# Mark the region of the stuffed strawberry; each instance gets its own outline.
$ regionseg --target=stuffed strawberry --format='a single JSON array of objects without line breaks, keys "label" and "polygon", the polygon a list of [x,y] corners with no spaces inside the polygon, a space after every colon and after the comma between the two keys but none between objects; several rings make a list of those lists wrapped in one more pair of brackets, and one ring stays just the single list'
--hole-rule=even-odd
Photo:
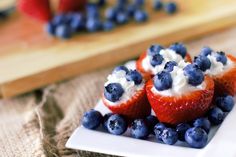
[{"label": "stuffed strawberry", "polygon": [[142,74],[146,80],[149,80],[152,76],[161,71],[165,68],[166,63],[173,61],[177,64],[183,60],[184,60],[187,62],[191,62],[191,58],[189,54],[187,52],[186,48],[183,44],[179,43],[176,43],[172,45],[167,49],[159,45],[153,45],[145,52],[141,55],[136,64],[137,68],[138,71],[142,73]]},{"label": "stuffed strawberry", "polygon": [[116,68],[115,69],[112,74],[108,76],[108,80],[105,84],[104,91],[102,98],[104,104],[114,113],[120,114],[128,118],[129,119],[144,118],[144,117],[149,115],[151,111],[151,108],[148,102],[145,89],[145,82],[142,77],[140,73],[135,70],[129,70],[125,67],[124,66],[120,66]]},{"label": "stuffed strawberry", "polygon": [[203,72],[196,66],[192,64],[187,64],[184,68],[176,66],[170,71],[165,70],[156,74],[153,79],[149,80],[146,85],[146,90],[149,102],[150,102],[151,106],[159,120],[162,122],[174,125],[184,122],[188,122],[193,120],[199,117],[204,116],[211,106],[211,102],[214,94],[214,81],[208,76],[204,76]]}]

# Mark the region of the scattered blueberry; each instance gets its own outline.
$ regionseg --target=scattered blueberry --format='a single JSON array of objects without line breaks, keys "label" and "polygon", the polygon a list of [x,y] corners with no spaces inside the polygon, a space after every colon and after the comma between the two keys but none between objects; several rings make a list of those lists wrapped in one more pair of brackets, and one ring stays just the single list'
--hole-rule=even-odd
[{"label": "scattered blueberry", "polygon": [[55,31],[56,29],[55,25],[51,22],[49,22],[45,25],[45,29],[47,33],[51,35],[55,35]]},{"label": "scattered blueberry", "polygon": [[159,52],[163,49],[164,49],[161,45],[155,44],[156,45],[151,45],[149,49],[148,50],[148,55],[153,56],[157,54],[159,54]]},{"label": "scattered blueberry", "polygon": [[111,115],[112,117],[113,113],[108,113],[104,115],[103,118],[103,128],[107,131],[108,130],[107,125],[108,120],[110,117]]},{"label": "scattered blueberry", "polygon": [[85,27],[85,20],[82,14],[77,13],[72,15],[70,24],[71,28],[72,28],[77,31],[78,30],[84,29]]},{"label": "scattered blueberry", "polygon": [[87,19],[86,23],[86,27],[87,31],[91,32],[95,32],[99,30],[100,30],[101,26],[101,21],[99,19],[95,18],[90,18],[88,19]]},{"label": "scattered blueberry", "polygon": [[108,119],[107,124],[108,132],[110,132],[112,134],[116,135],[120,135],[124,133],[127,129],[127,123],[123,117],[117,114],[113,114],[115,115],[111,115]]},{"label": "scattered blueberry", "polygon": [[128,22],[129,18],[127,13],[126,12],[120,11],[119,13],[118,11],[116,18],[116,22],[119,24],[124,24]]},{"label": "scattered blueberry", "polygon": [[185,133],[191,126],[189,124],[185,123],[181,123],[176,126],[176,130],[178,134],[178,139],[181,141],[185,141]]},{"label": "scattered blueberry", "polygon": [[64,39],[67,39],[71,37],[73,32],[71,28],[68,24],[60,24],[62,25],[58,25],[56,28],[55,33],[56,36]]},{"label": "scattered blueberry", "polygon": [[153,134],[154,134],[154,127],[158,122],[157,118],[155,116],[151,115],[147,116],[145,120],[146,120],[147,123],[149,128],[149,132]]},{"label": "scattered blueberry", "polygon": [[118,66],[114,68],[113,73],[118,71],[122,70],[126,72],[126,75],[129,71],[128,68],[126,66],[120,65],[122,66]]},{"label": "scattered blueberry", "polygon": [[138,120],[134,120],[131,125],[131,136],[138,139],[145,139],[147,138],[149,134],[149,130],[148,125],[145,120],[141,119],[136,119]]},{"label": "scattered blueberry", "polygon": [[172,72],[174,68],[174,66],[177,66],[177,63],[174,61],[170,61],[166,63],[164,68],[166,72]]},{"label": "scattered blueberry", "polygon": [[114,29],[115,25],[112,21],[105,21],[103,24],[103,30],[106,31],[110,31]]},{"label": "scattered blueberry", "polygon": [[133,0],[134,5],[136,5],[140,7],[144,5],[145,4],[145,0]]},{"label": "scattered blueberry", "polygon": [[170,73],[163,71],[154,76],[154,85],[157,90],[161,91],[166,90],[172,87],[172,83],[173,81]]},{"label": "scattered blueberry", "polygon": [[117,9],[114,7],[110,7],[112,8],[108,8],[105,12],[105,16],[107,20],[115,21],[116,19],[117,13]]},{"label": "scattered blueberry", "polygon": [[135,21],[139,23],[146,22],[148,19],[148,15],[146,11],[142,10],[137,10],[136,12],[135,10],[134,17]]},{"label": "scattered blueberry", "polygon": [[100,112],[92,109],[93,110],[91,110],[87,112],[85,112],[84,116],[83,114],[82,124],[85,128],[90,129],[95,129],[101,124],[102,120],[102,116]]},{"label": "scattered blueberry", "polygon": [[162,9],[163,8],[163,4],[161,0],[154,0],[153,2],[153,6],[154,10],[158,11]]},{"label": "scattered blueberry", "polygon": [[194,86],[197,86],[201,84],[204,80],[204,76],[203,72],[199,69],[193,64],[191,64],[187,65],[184,69],[184,73],[186,77],[187,75],[188,79],[188,83]]},{"label": "scattered blueberry", "polygon": [[142,83],[142,76],[138,71],[134,70],[131,70],[127,73],[126,78],[128,81],[134,81],[135,85],[138,85]]},{"label": "scattered blueberry", "polygon": [[209,47],[203,47],[201,50],[200,55],[205,56],[207,56],[211,54],[213,50]]},{"label": "scattered blueberry", "polygon": [[162,134],[163,130],[167,127],[162,123],[157,123],[154,127],[154,133],[157,140],[158,141],[162,141]]},{"label": "scattered blueberry", "polygon": [[88,4],[86,7],[86,12],[87,18],[94,18],[92,19],[96,18],[99,18],[100,17],[99,10],[98,6],[95,4]]},{"label": "scattered blueberry", "polygon": [[227,63],[227,58],[224,52],[220,51],[221,52],[216,52],[216,59],[217,61],[222,63],[224,65],[228,64]]},{"label": "scattered blueberry", "polygon": [[211,63],[209,59],[205,56],[201,55],[200,55],[194,59],[194,63],[203,71],[207,71],[205,70],[210,69],[211,65]]},{"label": "scattered blueberry", "polygon": [[127,6],[127,11],[129,16],[132,17],[133,17],[136,10],[137,10],[137,6],[133,4],[131,4]]},{"label": "scattered blueberry", "polygon": [[220,108],[225,112],[230,112],[232,109],[234,105],[234,100],[232,96],[228,95],[221,97],[217,97],[215,101],[216,101],[216,105]]},{"label": "scattered blueberry", "polygon": [[194,128],[195,127],[199,127],[205,130],[207,134],[208,133],[209,133],[211,126],[211,125],[210,121],[206,118],[200,118],[196,119],[193,123]]},{"label": "scattered blueberry", "polygon": [[158,65],[162,64],[162,63],[164,59],[162,55],[158,54],[154,55],[153,55],[150,62],[153,67],[157,66]]},{"label": "scattered blueberry", "polygon": [[170,128],[165,128],[162,132],[161,138],[162,136],[162,141],[166,144],[172,145],[176,143],[178,139],[178,134],[174,129]]},{"label": "scattered blueberry", "polygon": [[193,128],[188,129],[185,134],[185,140],[191,147],[196,148],[203,148],[207,143],[208,137],[206,131],[201,128],[197,127],[193,127]]},{"label": "scattered blueberry", "polygon": [[216,107],[215,107],[211,109],[208,114],[208,118],[212,124],[217,125],[221,124],[222,123],[224,118],[224,114],[222,110],[220,108]]},{"label": "scattered blueberry", "polygon": [[174,43],[176,44],[172,44],[169,48],[174,51],[178,54],[182,56],[184,59],[187,53],[187,50],[184,44],[180,43]]},{"label": "scattered blueberry", "polygon": [[177,10],[177,6],[175,2],[169,2],[164,6],[166,7],[164,7],[166,12],[169,14],[174,14]]},{"label": "scattered blueberry", "polygon": [[124,5],[125,6],[128,2],[128,0],[117,0],[117,5]]},{"label": "scattered blueberry", "polygon": [[104,95],[106,99],[112,102],[114,102],[118,101],[123,94],[124,93],[124,89],[122,88],[121,84],[117,83],[111,83],[107,85],[104,90]]},{"label": "scattered blueberry", "polygon": [[64,14],[59,14],[55,16],[54,16],[51,22],[56,26],[63,24],[65,24],[67,22]]}]

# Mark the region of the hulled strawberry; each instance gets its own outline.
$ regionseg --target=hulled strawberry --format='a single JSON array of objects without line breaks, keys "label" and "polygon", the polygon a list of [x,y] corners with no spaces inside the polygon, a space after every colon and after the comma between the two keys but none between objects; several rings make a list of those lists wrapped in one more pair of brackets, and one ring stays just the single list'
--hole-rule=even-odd
[{"label": "hulled strawberry", "polygon": [[204,116],[211,106],[211,102],[214,94],[214,81],[208,76],[204,76],[203,72],[194,65],[192,64],[187,64],[184,68],[176,66],[172,71],[162,71],[155,75],[153,79],[149,80],[146,85],[147,96],[153,110],[160,121],[168,124],[175,125],[184,122],[188,122],[193,120],[199,117]]},{"label": "hulled strawberry", "polygon": [[114,113],[120,114],[130,119],[143,118],[149,115],[151,111],[151,108],[148,102],[145,89],[145,84],[143,79],[140,73],[135,70],[129,70],[123,66],[120,67],[115,69],[112,74],[108,76],[108,80],[105,84],[104,91],[102,98],[104,104]]}]

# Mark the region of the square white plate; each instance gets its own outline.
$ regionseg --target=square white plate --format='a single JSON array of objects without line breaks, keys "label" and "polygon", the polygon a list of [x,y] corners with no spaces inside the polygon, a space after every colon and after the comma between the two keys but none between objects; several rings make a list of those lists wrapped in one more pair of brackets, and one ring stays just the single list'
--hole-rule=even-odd
[{"label": "square white plate", "polygon": [[[128,131],[124,135],[120,136],[116,136],[105,132],[100,128],[97,130],[88,130],[81,126],[76,129],[71,136],[67,142],[66,145],[67,148],[82,150],[101,153],[113,155],[123,156],[138,157],[148,157],[152,156],[159,157],[207,157],[211,156],[216,157],[236,157],[236,107],[234,107],[232,111],[228,114],[223,123],[218,127],[213,127],[209,134],[209,138],[207,146],[202,149],[196,149],[187,147],[185,143],[179,142],[172,146],[156,142],[156,141],[153,135],[147,140],[143,140],[135,139],[130,137]],[[100,100],[95,108],[95,109],[100,111],[104,114],[110,112],[103,104]]]}]

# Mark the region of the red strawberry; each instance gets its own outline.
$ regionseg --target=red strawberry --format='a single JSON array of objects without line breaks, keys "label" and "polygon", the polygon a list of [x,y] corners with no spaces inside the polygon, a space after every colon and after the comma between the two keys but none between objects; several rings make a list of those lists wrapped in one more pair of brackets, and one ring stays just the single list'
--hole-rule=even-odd
[{"label": "red strawberry", "polygon": [[[144,52],[144,54],[143,52],[137,61],[136,64],[137,69],[143,76],[145,80],[148,80],[153,77],[153,75],[150,71],[146,71],[144,70],[142,64],[144,58],[145,60],[146,55],[147,57],[147,52]],[[192,62],[191,57],[187,52],[186,58],[185,56],[185,60],[191,63]]]},{"label": "red strawberry", "polygon": [[19,0],[17,6],[19,10],[23,13],[36,19],[43,22],[46,22],[50,20],[52,16],[52,13],[51,13],[49,0]]},{"label": "red strawberry", "polygon": [[103,95],[102,99],[104,104],[114,113],[120,114],[130,119],[143,118],[151,114],[151,108],[147,98],[145,88],[136,93],[130,100],[125,103],[124,103],[117,105],[110,105],[109,103]]},{"label": "red strawberry", "polygon": [[236,93],[236,57],[235,57],[231,55],[227,55],[227,57],[233,61],[235,65],[234,66],[234,67],[222,74],[217,76],[213,77],[215,84],[215,91],[216,95],[230,94],[230,95],[234,96]]},{"label": "red strawberry", "polygon": [[205,76],[206,89],[205,90],[201,90],[190,92],[192,93],[187,93],[181,96],[165,96],[157,94],[154,94],[151,89],[154,85],[152,80],[148,81],[146,88],[148,99],[151,105],[151,106],[159,120],[162,122],[174,125],[184,122],[188,122],[204,115],[208,111],[211,106],[211,102],[213,97],[214,91],[214,83],[213,79],[208,76]]},{"label": "red strawberry", "polygon": [[87,1],[88,0],[60,0],[59,5],[59,12],[71,12],[76,11],[83,10]]}]

